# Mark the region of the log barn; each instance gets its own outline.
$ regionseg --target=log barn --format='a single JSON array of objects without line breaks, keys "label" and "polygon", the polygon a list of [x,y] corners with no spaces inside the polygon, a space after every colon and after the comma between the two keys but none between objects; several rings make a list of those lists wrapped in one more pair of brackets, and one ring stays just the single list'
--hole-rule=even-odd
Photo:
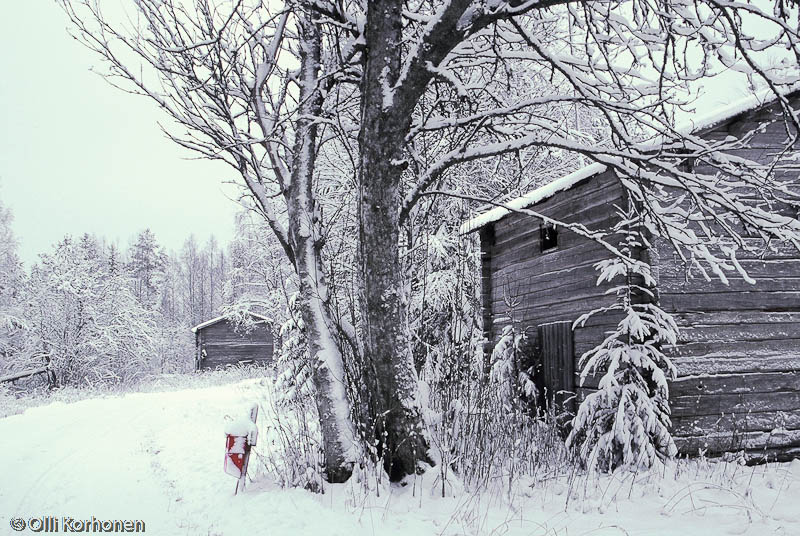
[{"label": "log barn", "polygon": [[192,328],[196,341],[195,370],[219,368],[226,365],[243,364],[268,364],[272,362],[274,346],[274,342],[272,330],[272,322],[269,318],[253,313],[248,313],[252,322],[248,322],[246,326],[238,324],[223,316],[206,321]]},{"label": "log barn", "polygon": [[[741,262],[756,284],[731,275],[728,284],[692,276],[669,244],[651,237],[652,246],[642,253],[657,280],[655,295],[662,308],[676,317],[680,330],[679,343],[665,350],[679,370],[670,390],[673,432],[681,454],[690,455],[744,451],[749,458],[784,458],[800,454],[800,253],[788,245],[779,245],[763,256],[743,256]],[[578,402],[597,385],[593,377],[580,386],[580,357],[603,340],[604,334],[615,329],[619,317],[595,316],[583,327],[572,327],[581,314],[612,303],[615,298],[604,293],[612,284],[597,285],[596,263],[609,257],[605,248],[564,228],[554,227],[516,210],[526,209],[564,223],[581,223],[591,230],[610,229],[617,220],[615,206],[626,206],[627,194],[613,170],[594,163],[503,205],[484,212],[462,225],[462,234],[479,232],[481,255],[481,285],[483,324],[490,351],[505,326],[514,324],[528,334],[541,384],[548,392],[571,391]],[[777,103],[752,96],[695,121],[691,133],[712,141],[757,132],[737,155],[761,162],[783,150],[788,134]],[[780,172],[798,174],[800,161],[791,151],[780,161],[789,163]],[[796,92],[787,96],[794,110],[800,105],[800,98]],[[787,206],[792,218],[798,216],[796,206]],[[714,175],[712,170],[692,170]],[[574,412],[574,402],[564,407]]]}]

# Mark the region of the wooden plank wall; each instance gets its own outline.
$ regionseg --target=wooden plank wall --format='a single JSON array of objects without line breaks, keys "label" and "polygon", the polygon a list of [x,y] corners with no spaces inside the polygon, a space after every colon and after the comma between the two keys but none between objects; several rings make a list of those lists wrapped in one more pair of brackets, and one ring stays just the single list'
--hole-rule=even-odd
[{"label": "wooden plank wall", "polygon": [[[760,258],[754,255],[740,255],[741,263],[758,284],[751,285],[738,276],[731,276],[727,286],[717,280],[708,281],[686,268],[670,248],[662,242],[658,246],[660,303],[666,310],[674,313],[682,329],[678,346],[669,350],[679,370],[679,380],[672,384],[673,426],[681,451],[692,454],[702,450],[713,453],[745,448],[755,454],[793,453],[800,450],[800,254],[792,247],[780,244]],[[756,134],[749,148],[733,151],[736,155],[767,163],[782,150],[786,134],[782,120],[777,120]],[[740,138],[764,121],[778,118],[774,105],[703,134],[710,139]],[[797,164],[790,161],[781,172],[785,177]],[[696,166],[694,172],[714,173],[708,166]]]},{"label": "wooden plank wall", "polygon": [[264,364],[271,363],[273,355],[273,335],[270,327],[265,324],[257,324],[250,333],[237,332],[229,322],[222,321],[200,330],[198,340],[202,350],[205,350],[206,357],[202,359],[200,369],[211,369],[230,364],[234,364],[246,360]]},{"label": "wooden plank wall", "polygon": [[[671,386],[674,431],[680,449],[685,454],[730,452],[746,447],[752,454],[779,455],[800,454],[800,254],[790,247],[781,244],[763,258],[743,257],[742,264],[759,283],[754,287],[739,277],[731,277],[729,284],[688,278],[683,265],[664,243],[659,243],[648,253],[659,281],[658,293],[662,307],[673,313],[683,328],[678,346],[667,349],[678,367],[679,377]],[[558,321],[571,321],[584,312],[609,303],[613,298],[603,294],[608,286],[596,286],[595,262],[608,257],[604,249],[577,235],[561,230],[557,249],[541,253],[538,219],[514,213],[493,224],[482,232],[484,328],[488,338],[495,341],[506,324],[513,323],[535,340],[537,325]],[[581,222],[591,229],[609,228],[616,218],[613,204],[623,205],[623,189],[608,171],[536,205],[534,210],[554,218]],[[766,162],[780,152],[786,133],[782,120],[759,129],[750,146],[733,152],[738,156]],[[600,342],[606,332],[615,328],[618,317],[596,317],[574,332],[576,386],[580,372],[579,357]],[[703,133],[709,139],[741,138],[764,121],[778,117],[774,105]],[[776,173],[796,181],[800,168],[789,153]],[[577,389],[579,401],[597,382],[590,377],[584,389]],[[694,170],[699,173],[714,173],[700,164]],[[798,106],[800,99],[794,98],[793,105]]]},{"label": "wooden plank wall", "polygon": [[681,450],[691,454],[704,449],[712,453],[746,448],[752,450],[800,447],[800,287],[797,276],[800,257],[797,252],[771,255],[763,260],[752,259],[740,261],[758,282],[753,286],[739,277],[731,276],[729,286],[697,277],[686,279],[686,270],[675,255],[667,250],[661,254],[659,285],[662,308],[673,313],[681,329],[679,343],[668,351],[678,368],[679,378],[672,386],[671,396],[674,432],[680,437]]},{"label": "wooden plank wall", "polygon": [[[532,216],[521,214],[511,214],[493,224],[493,244],[482,243],[484,274],[483,294],[485,318],[493,324],[483,329],[496,341],[505,326],[511,323],[525,331],[533,344],[537,343],[537,325],[559,321],[573,321],[582,313],[611,303],[614,298],[604,294],[609,285],[597,286],[594,264],[607,257],[606,249],[591,241],[560,227],[558,237],[558,247],[541,253],[540,240],[540,220]],[[615,205],[622,203],[622,187],[609,171],[581,182],[565,193],[559,194],[536,205],[537,212],[561,221],[582,223],[590,229],[608,228],[616,219]],[[577,361],[581,354],[596,345],[600,334],[616,325],[617,319],[607,317],[590,320],[586,328],[576,329],[574,336],[576,379],[580,371]]]}]

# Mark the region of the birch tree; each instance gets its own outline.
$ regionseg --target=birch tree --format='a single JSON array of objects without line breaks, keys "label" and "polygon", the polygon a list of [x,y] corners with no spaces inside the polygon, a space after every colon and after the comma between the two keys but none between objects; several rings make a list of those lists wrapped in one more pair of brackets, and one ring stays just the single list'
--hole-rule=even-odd
[{"label": "birch tree", "polygon": [[[62,1],[80,39],[106,61],[108,79],[125,90],[151,98],[170,118],[165,132],[175,142],[212,160],[223,160],[236,170],[254,206],[264,217],[295,271],[314,376],[329,479],[346,479],[356,458],[355,435],[345,387],[342,340],[348,341],[362,364],[377,450],[393,480],[414,472],[427,451],[406,320],[408,292],[400,261],[421,199],[433,194],[473,195],[476,187],[456,180],[452,170],[487,158],[515,162],[523,174],[530,159],[552,151],[572,155],[574,163],[593,162],[614,168],[635,202],[637,223],[670,241],[687,259],[717,274],[739,269],[734,251],[748,246],[739,233],[743,225],[763,239],[798,240],[798,221],[779,216],[770,208],[777,202],[794,202],[792,190],[766,166],[726,155],[748,139],[707,141],[674,124],[676,117],[691,110],[694,82],[731,70],[776,96],[785,116],[788,144],[795,142],[798,122],[785,94],[796,81],[800,49],[795,6],[786,0],[747,4],[721,0],[580,0],[426,0],[402,2],[387,0],[294,0],[276,4],[252,0],[137,0],[129,17],[107,17],[95,0]],[[358,247],[357,283],[360,306],[349,322],[333,304],[324,257],[332,216],[324,209],[323,182],[331,173],[351,178]],[[626,257],[607,232],[591,232],[576,225],[573,230],[607,245],[609,256]],[[676,165],[687,157],[710,164],[717,176],[696,175]],[[581,128],[570,117],[595,117],[591,128]],[[780,48],[780,57],[766,57]]]}]

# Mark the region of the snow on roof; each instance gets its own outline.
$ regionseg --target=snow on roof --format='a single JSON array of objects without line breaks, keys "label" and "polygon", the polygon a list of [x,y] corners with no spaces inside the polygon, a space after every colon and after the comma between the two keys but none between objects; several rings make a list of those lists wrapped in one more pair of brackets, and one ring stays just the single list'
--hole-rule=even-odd
[{"label": "snow on roof", "polygon": [[567,190],[577,183],[606,170],[606,166],[598,163],[583,167],[574,172],[553,181],[526,194],[494,208],[464,223],[460,229],[461,234],[466,234],[498,220],[510,213],[530,206],[550,197],[559,192]]},{"label": "snow on roof", "polygon": [[[229,318],[223,315],[210,320],[206,321],[191,328],[191,332],[195,333],[199,330],[207,327],[227,319]],[[255,313],[249,312],[245,313],[260,320],[268,322],[272,322],[272,319],[262,315]]]},{"label": "snow on roof", "polygon": [[[474,231],[486,225],[497,221],[512,212],[520,210],[535,204],[548,198],[559,192],[567,190],[579,182],[596,175],[606,170],[606,166],[595,162],[533,190],[524,195],[497,206],[465,222],[460,229],[460,234],[466,234]],[[682,122],[675,127],[680,134],[688,134],[707,130],[736,117],[759,108],[774,101],[777,97],[772,91],[767,89],[713,110],[709,113]],[[800,86],[794,86],[784,94],[788,96],[799,90]]]},{"label": "snow on roof", "polygon": [[[720,124],[743,114],[757,109],[778,99],[772,89],[764,89],[753,94],[728,104],[712,110],[708,113],[689,119],[683,121],[676,126],[676,130],[680,133],[685,134],[694,133],[712,128]],[[785,96],[789,97],[800,89],[800,85],[795,85],[781,94]]]}]

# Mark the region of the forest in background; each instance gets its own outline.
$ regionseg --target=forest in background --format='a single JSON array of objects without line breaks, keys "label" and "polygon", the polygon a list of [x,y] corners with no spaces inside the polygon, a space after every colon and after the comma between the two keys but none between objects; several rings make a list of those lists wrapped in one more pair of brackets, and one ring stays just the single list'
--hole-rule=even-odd
[{"label": "forest in background", "polygon": [[125,246],[110,242],[105,237],[93,235],[65,236],[27,269],[19,259],[11,209],[0,202],[0,375],[42,365],[49,358],[59,385],[75,386],[131,382],[152,374],[180,372],[193,370],[194,339],[190,327],[226,312],[234,315],[237,307],[274,315],[277,297],[286,289],[277,273],[280,266],[270,262],[269,249],[253,237],[257,226],[244,212],[235,219],[236,237],[230,244],[220,244],[213,235],[201,244],[194,235],[188,236],[179,251],[168,251],[149,229],[142,230]]},{"label": "forest in background", "polygon": [[[19,239],[13,233],[13,212],[0,203],[0,376],[41,365],[49,358],[60,386],[86,387],[132,383],[156,375],[194,370],[194,337],[190,327],[221,314],[246,323],[246,312],[257,312],[275,319],[274,328],[280,342],[275,348],[278,367],[289,397],[313,391],[303,322],[297,308],[298,290],[293,270],[263,219],[244,210],[234,219],[234,240],[222,245],[212,236],[201,244],[194,235],[187,237],[179,251],[168,251],[149,228],[141,231],[124,246],[95,235],[65,236],[26,268],[17,255]],[[404,264],[410,302],[409,324],[417,371],[430,382],[452,382],[447,391],[458,391],[457,377],[484,369],[479,304],[479,252],[476,237],[460,237],[458,228],[472,213],[467,200],[442,199],[432,202],[405,245]],[[350,210],[339,212],[340,233],[325,237],[325,268],[330,281],[331,299],[338,318],[353,322],[357,301],[355,286],[355,238]],[[495,183],[483,185],[497,195],[515,195],[534,186],[531,181],[510,180],[511,173],[496,167]],[[41,377],[16,383],[21,390],[42,383]],[[570,166],[555,153],[548,160],[560,169]],[[348,363],[348,375],[362,375],[357,362]],[[335,202],[339,194],[332,191],[331,202]]]}]

